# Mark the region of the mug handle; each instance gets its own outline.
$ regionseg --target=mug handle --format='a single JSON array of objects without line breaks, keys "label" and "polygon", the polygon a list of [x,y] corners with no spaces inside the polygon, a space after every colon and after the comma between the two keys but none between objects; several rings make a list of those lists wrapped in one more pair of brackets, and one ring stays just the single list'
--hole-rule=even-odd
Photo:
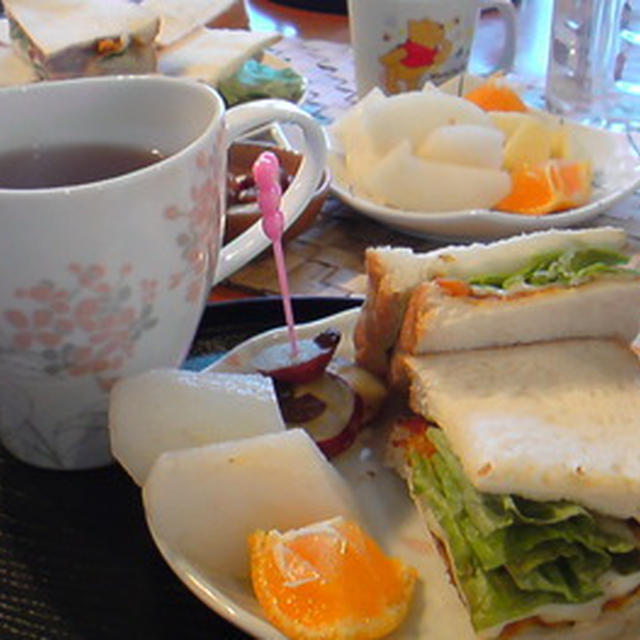
[{"label": "mug handle", "polygon": [[[301,150],[302,161],[294,179],[283,194],[281,205],[286,229],[301,215],[315,193],[326,166],[327,145],[325,134],[321,126],[309,115],[297,106],[279,99],[268,99],[235,106],[227,112],[225,118],[227,129],[227,148],[239,137],[261,129],[266,125],[275,122],[297,125],[302,130],[304,144]],[[212,284],[216,284],[228,277],[270,245],[270,241],[263,231],[261,221],[257,222],[221,249]]]},{"label": "mug handle", "polygon": [[494,73],[500,70],[509,70],[513,65],[515,59],[516,47],[516,14],[511,0],[480,0],[480,10],[495,9],[499,14],[505,25],[506,30],[504,47],[500,59],[490,73]]}]

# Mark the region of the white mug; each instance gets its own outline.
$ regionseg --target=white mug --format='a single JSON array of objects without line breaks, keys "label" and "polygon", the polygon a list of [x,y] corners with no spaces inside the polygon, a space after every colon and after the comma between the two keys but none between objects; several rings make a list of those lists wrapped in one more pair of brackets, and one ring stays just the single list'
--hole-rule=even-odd
[{"label": "white mug", "polygon": [[68,145],[121,145],[141,150],[159,149],[164,159],[124,174],[73,186],[10,188],[0,179],[0,442],[19,459],[41,467],[67,469],[98,467],[111,461],[106,426],[108,391],[118,378],[157,366],[178,366],[187,353],[212,284],[223,279],[270,244],[259,223],[222,248],[227,152],[230,141],[276,120],[300,126],[306,144],[301,168],[284,196],[282,205],[287,227],[299,216],[312,196],[325,168],[325,140],[320,126],[299,108],[283,101],[267,100],[236,107],[226,112],[218,93],[201,83],[157,76],[91,78],[42,83],[0,91],[0,157],[15,150],[49,150]]},{"label": "white mug", "polygon": [[467,70],[479,9],[496,9],[506,26],[505,42],[501,57],[494,71],[510,68],[514,61],[516,24],[514,8],[509,0],[349,0],[348,6],[351,40],[354,54],[357,92],[360,98],[377,86],[388,94],[419,89],[427,82],[439,84]]}]

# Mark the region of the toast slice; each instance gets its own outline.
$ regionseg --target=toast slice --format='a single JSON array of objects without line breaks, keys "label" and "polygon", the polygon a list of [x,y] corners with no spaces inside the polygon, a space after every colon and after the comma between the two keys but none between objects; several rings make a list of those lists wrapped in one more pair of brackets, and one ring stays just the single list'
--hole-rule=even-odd
[{"label": "toast slice", "polygon": [[566,338],[597,337],[614,337],[630,344],[640,331],[640,275],[626,278],[603,278],[572,287],[556,286],[517,292],[511,295],[457,295],[435,280],[418,286],[411,295],[397,344],[399,349],[407,353],[418,354],[526,343]]},{"label": "toast slice", "polygon": [[405,320],[405,316],[412,294],[420,285],[438,278],[454,278],[465,279],[490,273],[512,272],[524,268],[534,255],[593,246],[614,251],[621,251],[627,244],[626,233],[620,229],[603,227],[583,230],[554,230],[518,236],[492,243],[447,247],[424,253],[417,253],[405,248],[378,247],[368,249],[365,256],[365,265],[368,281],[365,301],[354,332],[354,341],[358,363],[378,375],[386,376],[395,346]]}]

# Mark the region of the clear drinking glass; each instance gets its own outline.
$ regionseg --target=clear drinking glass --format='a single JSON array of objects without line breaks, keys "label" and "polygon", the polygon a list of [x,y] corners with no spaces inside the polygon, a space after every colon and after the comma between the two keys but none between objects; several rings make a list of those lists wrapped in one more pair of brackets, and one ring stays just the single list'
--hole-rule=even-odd
[{"label": "clear drinking glass", "polygon": [[548,108],[552,111],[591,125],[624,130],[640,130],[640,0],[555,0],[551,30],[550,48],[545,95]]}]

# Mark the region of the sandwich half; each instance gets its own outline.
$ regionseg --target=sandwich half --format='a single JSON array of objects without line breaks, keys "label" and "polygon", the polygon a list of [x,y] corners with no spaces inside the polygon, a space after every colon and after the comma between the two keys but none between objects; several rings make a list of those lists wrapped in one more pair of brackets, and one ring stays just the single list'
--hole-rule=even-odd
[{"label": "sandwich half", "polygon": [[440,548],[479,638],[559,638],[571,640],[637,639],[640,635],[640,368],[636,355],[619,340],[587,338],[405,357],[404,364],[410,383],[409,404],[417,417],[398,421],[389,440],[390,461],[405,478],[429,531],[441,543]]},{"label": "sandwich half", "polygon": [[630,266],[625,231],[612,228],[595,228],[584,230],[555,230],[520,236],[492,243],[449,247],[426,253],[415,253],[408,249],[380,248],[368,249],[366,256],[368,283],[367,296],[355,330],[354,339],[358,363],[380,375],[387,374],[394,353],[417,355],[429,352],[523,343],[566,336],[600,337],[611,336],[632,341],[640,329],[640,274]]},{"label": "sandwich half", "polygon": [[11,0],[5,0],[4,7],[9,21],[11,37],[15,50],[32,64],[41,79],[51,79],[124,73],[128,74],[154,72],[156,68],[156,57],[154,43],[160,24],[159,16],[143,7],[125,0]]},{"label": "sandwich half", "polygon": [[233,75],[249,60],[261,55],[264,49],[280,40],[281,36],[274,32],[256,32],[240,29],[209,29],[201,27],[171,46],[160,52],[158,66],[160,72],[166,75],[186,77],[205,82],[216,88],[221,81]]}]

